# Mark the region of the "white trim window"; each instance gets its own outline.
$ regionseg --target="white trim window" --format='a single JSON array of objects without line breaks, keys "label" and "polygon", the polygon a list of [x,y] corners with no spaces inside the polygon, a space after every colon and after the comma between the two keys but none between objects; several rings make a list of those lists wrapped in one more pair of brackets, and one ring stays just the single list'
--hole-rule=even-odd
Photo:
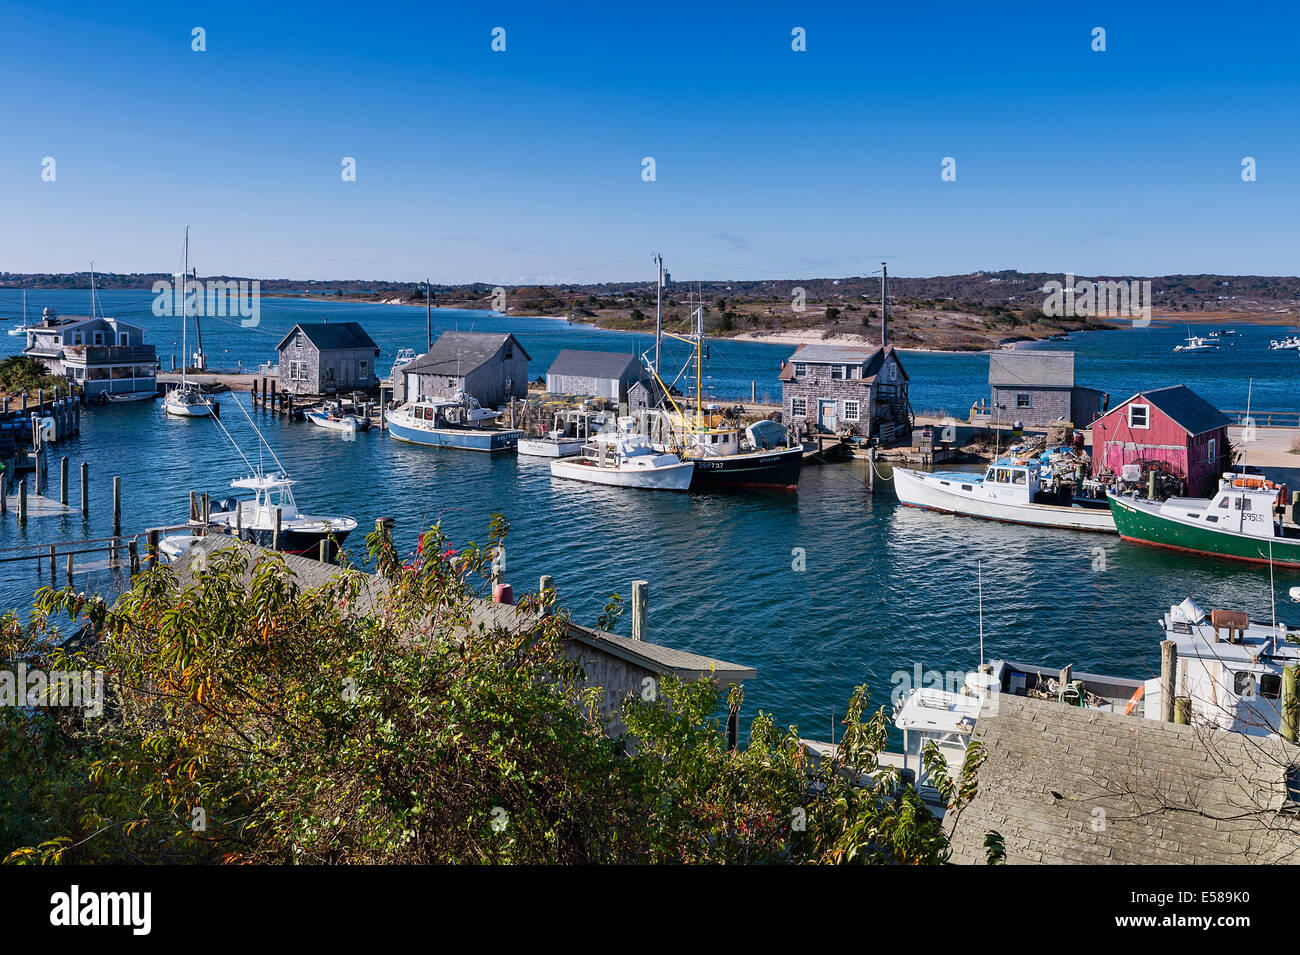
[{"label": "white trim window", "polygon": [[1208,440],[1207,451],[1207,462],[1213,464],[1217,459],[1217,438],[1211,438]]},{"label": "white trim window", "polygon": [[856,422],[860,421],[860,402],[857,400],[845,400],[843,403],[843,412],[842,416],[845,421]]},{"label": "white trim window", "polygon": [[794,365],[794,377],[805,377],[807,374],[807,363],[797,362]]},{"label": "white trim window", "polygon": [[1128,424],[1130,429],[1149,429],[1150,425],[1150,406],[1146,404],[1130,404],[1128,407]]},{"label": "white trim window", "polygon": [[304,361],[290,360],[289,379],[292,381],[305,381],[309,380],[308,367],[308,362]]},{"label": "white trim window", "polygon": [[830,367],[830,376],[832,380],[845,380],[847,377],[847,369],[845,365],[837,364]]},{"label": "white trim window", "polygon": [[793,397],[791,400],[791,414],[793,418],[803,418],[807,416],[807,402],[805,398],[801,397]]}]

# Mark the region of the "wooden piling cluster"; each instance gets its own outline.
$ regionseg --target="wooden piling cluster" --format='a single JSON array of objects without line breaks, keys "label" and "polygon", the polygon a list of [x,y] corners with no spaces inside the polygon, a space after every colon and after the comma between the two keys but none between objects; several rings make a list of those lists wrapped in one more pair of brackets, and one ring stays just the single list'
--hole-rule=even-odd
[{"label": "wooden piling cluster", "polygon": [[261,410],[278,411],[292,417],[294,413],[294,395],[290,392],[279,389],[278,379],[272,376],[262,376],[260,392],[258,386],[258,381],[255,377],[251,385],[251,398],[253,406]]}]

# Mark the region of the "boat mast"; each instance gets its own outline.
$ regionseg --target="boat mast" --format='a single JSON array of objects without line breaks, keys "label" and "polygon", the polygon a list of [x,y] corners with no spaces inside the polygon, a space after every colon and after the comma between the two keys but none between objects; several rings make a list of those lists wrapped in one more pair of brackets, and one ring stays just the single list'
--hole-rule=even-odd
[{"label": "boat mast", "polygon": [[1246,471],[1246,466],[1250,436],[1253,426],[1253,422],[1251,418],[1251,403],[1253,388],[1253,378],[1248,380],[1248,393],[1247,410],[1245,422],[1246,426],[1243,432],[1241,474],[1244,478]]},{"label": "boat mast", "polygon": [[656,313],[655,360],[655,374],[659,375],[660,361],[660,352],[662,333],[662,300],[663,278],[663,266],[661,254],[657,253],[652,258],[657,264]]},{"label": "boat mast", "polygon": [[431,287],[428,279],[426,276],[426,335],[427,341],[426,352],[431,351],[432,347],[431,328]]},{"label": "boat mast", "polygon": [[197,269],[193,268],[193,275],[196,285],[196,321],[197,353],[199,360],[195,366],[201,370],[206,370],[207,367],[205,359],[202,338],[200,315],[201,309],[198,308],[198,295],[201,294],[198,283],[197,274]]},{"label": "boat mast", "polygon": [[186,370],[188,362],[186,329],[187,305],[188,253],[188,225],[185,230],[183,258],[183,268],[181,278],[181,297],[180,295],[182,326],[182,371],[181,390],[185,389],[187,383],[186,376]]}]

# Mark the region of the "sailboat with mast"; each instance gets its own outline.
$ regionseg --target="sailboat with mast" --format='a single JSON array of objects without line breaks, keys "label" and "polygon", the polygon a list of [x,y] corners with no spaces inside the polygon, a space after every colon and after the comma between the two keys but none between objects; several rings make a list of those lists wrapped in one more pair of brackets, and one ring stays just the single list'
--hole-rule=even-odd
[{"label": "sailboat with mast", "polygon": [[187,333],[187,323],[189,310],[188,287],[189,262],[188,257],[188,237],[189,229],[187,225],[185,232],[183,268],[181,274],[179,302],[182,322],[182,363],[180,384],[167,392],[164,398],[164,410],[169,414],[180,417],[213,417],[213,401],[195,384],[188,381],[187,368],[189,364]]},{"label": "sailboat with mast", "polygon": [[[662,395],[660,407],[650,412],[647,423],[652,443],[661,450],[669,451],[696,466],[692,489],[714,489],[733,488],[797,491],[803,460],[803,447],[789,441],[785,428],[775,421],[763,420],[749,425],[742,433],[739,427],[729,423],[717,404],[704,404],[704,364],[707,357],[703,301],[693,311],[689,334],[665,332],[662,327],[662,299],[663,277],[662,258],[655,256],[659,269],[656,332],[653,359],[648,351],[642,357]],[[665,336],[691,346],[691,354],[673,381],[686,383],[694,393],[694,408],[676,398],[661,372],[662,340]]]},{"label": "sailboat with mast", "polygon": [[21,324],[12,326],[8,329],[7,334],[14,337],[26,335],[29,325],[28,319],[26,290],[23,290],[23,320]]}]

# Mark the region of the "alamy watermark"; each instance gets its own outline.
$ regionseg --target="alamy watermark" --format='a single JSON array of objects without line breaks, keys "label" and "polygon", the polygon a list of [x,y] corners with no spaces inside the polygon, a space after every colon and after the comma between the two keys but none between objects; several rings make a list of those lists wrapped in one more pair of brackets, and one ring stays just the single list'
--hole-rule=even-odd
[{"label": "alamy watermark", "polygon": [[56,706],[83,709],[88,716],[99,717],[103,715],[104,688],[104,672],[91,670],[51,671],[32,669],[20,663],[14,671],[0,671],[0,706],[20,707],[25,706]]},{"label": "alamy watermark", "polygon": [[1151,280],[1107,281],[1094,282],[1086,279],[1077,280],[1073,274],[1067,273],[1064,282],[1048,281],[1041,290],[1047,294],[1042,309],[1044,316],[1055,318],[1079,318],[1102,317],[1132,319],[1134,327],[1150,326],[1152,315],[1152,284]]},{"label": "alamy watermark", "polygon": [[260,280],[207,280],[196,280],[185,283],[185,302],[181,301],[182,291],[167,280],[156,280],[151,288],[154,296],[152,310],[155,317],[195,316],[200,317],[240,317],[241,327],[257,327],[260,323]]}]

